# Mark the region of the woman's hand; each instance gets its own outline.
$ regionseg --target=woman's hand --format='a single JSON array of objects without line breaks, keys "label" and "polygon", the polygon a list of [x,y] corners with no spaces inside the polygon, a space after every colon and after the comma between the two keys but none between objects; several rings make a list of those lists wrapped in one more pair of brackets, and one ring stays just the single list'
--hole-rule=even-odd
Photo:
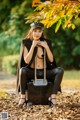
[{"label": "woman's hand", "polygon": [[37,40],[33,40],[32,46],[35,47],[38,45],[39,41]]},{"label": "woman's hand", "polygon": [[39,40],[38,45],[44,47],[46,50],[48,47],[48,45],[46,41],[40,41]]}]

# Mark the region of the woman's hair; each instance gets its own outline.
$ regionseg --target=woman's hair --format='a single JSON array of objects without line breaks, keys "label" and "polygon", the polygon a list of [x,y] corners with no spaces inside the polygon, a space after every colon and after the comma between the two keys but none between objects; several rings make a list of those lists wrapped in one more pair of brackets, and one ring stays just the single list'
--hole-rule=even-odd
[{"label": "woman's hair", "polygon": [[[32,40],[33,40],[33,37],[32,32],[33,34],[33,29],[31,28],[28,32],[26,38]],[[42,40],[44,38],[45,40],[46,37],[43,32],[41,38]]]}]

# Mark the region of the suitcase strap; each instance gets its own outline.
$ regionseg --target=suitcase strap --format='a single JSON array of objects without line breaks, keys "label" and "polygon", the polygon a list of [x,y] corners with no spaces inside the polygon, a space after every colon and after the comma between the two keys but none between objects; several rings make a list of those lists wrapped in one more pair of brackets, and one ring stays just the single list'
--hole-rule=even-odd
[{"label": "suitcase strap", "polygon": [[[45,83],[46,81],[46,50],[44,48],[44,79],[43,79]],[[37,71],[36,66],[37,60],[35,55],[35,77],[34,82],[37,82]]]}]

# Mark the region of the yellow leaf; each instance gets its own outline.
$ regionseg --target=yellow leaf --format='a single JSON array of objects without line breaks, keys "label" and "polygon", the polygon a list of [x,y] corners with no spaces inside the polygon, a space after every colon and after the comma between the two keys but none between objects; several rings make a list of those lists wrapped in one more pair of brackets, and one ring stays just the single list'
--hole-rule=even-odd
[{"label": "yellow leaf", "polygon": [[44,4],[40,4],[40,5],[37,6],[39,7],[36,7],[35,11],[39,11],[43,8],[44,8],[45,5]]},{"label": "yellow leaf", "polygon": [[71,23],[71,19],[74,17],[71,15],[68,20],[67,20],[65,24],[66,24],[66,26]]},{"label": "yellow leaf", "polygon": [[69,9],[67,13],[67,15],[71,15],[73,11],[72,9]]},{"label": "yellow leaf", "polygon": [[32,5],[32,7],[37,3],[41,2],[39,1],[41,0],[33,0]]},{"label": "yellow leaf", "polygon": [[72,28],[74,31],[75,27],[75,26],[76,25],[72,24]]},{"label": "yellow leaf", "polygon": [[72,24],[71,23],[67,25],[69,26],[66,27],[70,28]]},{"label": "yellow leaf", "polygon": [[43,20],[40,22],[44,24],[44,26],[48,26],[46,25],[50,22],[49,21],[47,18],[46,20]]},{"label": "yellow leaf", "polygon": [[48,13],[47,11],[46,18],[49,18],[54,15],[52,14],[54,13],[51,9]]},{"label": "yellow leaf", "polygon": [[60,16],[64,16],[65,12],[65,10],[62,10],[59,14]]}]

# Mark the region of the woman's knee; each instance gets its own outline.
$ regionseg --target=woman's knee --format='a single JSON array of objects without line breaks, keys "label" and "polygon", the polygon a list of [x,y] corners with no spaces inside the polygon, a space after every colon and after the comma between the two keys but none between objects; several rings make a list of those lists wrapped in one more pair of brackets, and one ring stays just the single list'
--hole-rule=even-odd
[{"label": "woman's knee", "polygon": [[27,74],[26,69],[27,68],[24,67],[20,68],[19,75],[20,73],[20,77],[22,75],[26,75]]},{"label": "woman's knee", "polygon": [[52,73],[57,74],[62,74],[63,76],[64,72],[64,69],[62,67],[58,67],[54,69],[52,69]]},{"label": "woman's knee", "polygon": [[64,74],[64,69],[61,67],[57,67],[57,73],[60,74]]}]

